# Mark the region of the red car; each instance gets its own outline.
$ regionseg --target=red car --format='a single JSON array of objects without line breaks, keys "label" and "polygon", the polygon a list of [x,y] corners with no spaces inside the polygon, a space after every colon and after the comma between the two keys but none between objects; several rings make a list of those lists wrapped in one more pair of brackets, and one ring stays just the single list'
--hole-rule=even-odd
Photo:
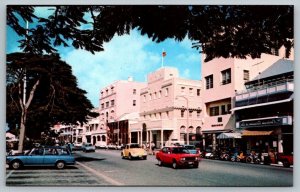
[{"label": "red car", "polygon": [[200,159],[199,154],[193,154],[185,148],[180,146],[174,146],[170,147],[165,147],[158,152],[156,154],[156,158],[158,161],[158,165],[161,166],[164,164],[166,164],[173,165],[171,166],[175,169],[181,166],[193,166],[194,168],[198,168]]}]

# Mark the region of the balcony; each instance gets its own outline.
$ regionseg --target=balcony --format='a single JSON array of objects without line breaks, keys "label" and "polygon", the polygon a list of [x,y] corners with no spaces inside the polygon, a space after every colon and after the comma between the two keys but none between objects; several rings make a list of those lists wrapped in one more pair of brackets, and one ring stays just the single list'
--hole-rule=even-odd
[{"label": "balcony", "polygon": [[235,99],[236,103],[235,104],[236,107],[238,107],[257,104],[270,102],[277,101],[289,98],[293,92],[294,90],[294,83],[293,81],[289,81],[287,82],[277,82],[271,85],[272,84],[267,84],[262,86],[262,87],[255,89],[246,90],[236,94]]}]

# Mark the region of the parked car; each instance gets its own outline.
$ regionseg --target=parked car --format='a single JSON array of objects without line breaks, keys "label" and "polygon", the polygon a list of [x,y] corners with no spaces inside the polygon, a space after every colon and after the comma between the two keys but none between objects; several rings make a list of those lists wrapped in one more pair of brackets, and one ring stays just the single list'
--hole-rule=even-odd
[{"label": "parked car", "polygon": [[201,153],[199,148],[198,150],[195,146],[196,145],[181,145],[184,147],[187,149],[188,149],[189,152],[193,154],[198,154],[200,156]]},{"label": "parked car", "polygon": [[147,151],[140,147],[138,143],[132,143],[130,144],[126,144],[124,149],[122,150],[121,155],[121,156],[123,159],[126,158],[130,159],[130,160],[134,158],[138,158],[146,160],[147,158]]},{"label": "parked car", "polygon": [[6,164],[8,164],[10,169],[19,169],[23,167],[24,166],[54,166],[59,169],[63,169],[67,165],[74,165],[75,163],[75,159],[70,152],[70,151],[63,147],[58,147],[52,146],[54,147],[42,147],[34,148],[29,151],[26,153],[18,155],[8,155],[6,158]]},{"label": "parked car", "polygon": [[87,143],[83,145],[82,148],[83,152],[95,152],[96,149],[95,146],[90,143]]},{"label": "parked car", "polygon": [[80,143],[74,143],[73,150],[74,151],[78,150],[82,150],[82,145],[84,144]]},{"label": "parked car", "polygon": [[199,154],[191,154],[185,147],[179,146],[174,146],[170,147],[166,147],[162,148],[159,152],[156,153],[156,158],[158,161],[158,165],[161,166],[164,164],[170,164],[175,169],[181,166],[193,166],[194,168],[198,168],[199,164],[200,158]]},{"label": "parked car", "polygon": [[279,153],[278,154],[277,158],[279,162],[282,162],[283,166],[286,167],[290,167],[290,165],[293,165],[293,153],[289,154]]}]

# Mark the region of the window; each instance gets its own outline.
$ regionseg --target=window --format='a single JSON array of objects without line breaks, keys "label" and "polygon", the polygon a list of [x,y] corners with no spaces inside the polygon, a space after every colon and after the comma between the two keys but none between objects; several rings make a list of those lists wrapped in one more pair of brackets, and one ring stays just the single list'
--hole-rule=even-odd
[{"label": "window", "polygon": [[218,106],[216,107],[211,107],[210,110],[210,116],[218,116],[219,114],[219,107]]},{"label": "window", "polygon": [[157,97],[157,93],[155,91],[154,93],[154,99],[158,98]]},{"label": "window", "polygon": [[247,81],[249,81],[250,77],[249,79],[249,70],[244,70],[243,73],[243,79]]},{"label": "window", "polygon": [[158,94],[158,98],[161,98],[161,89]]},{"label": "window", "polygon": [[167,87],[165,90],[165,96],[168,96],[169,92],[169,89]]},{"label": "window", "polygon": [[197,118],[200,118],[200,111],[197,111]]},{"label": "window", "polygon": [[193,88],[189,88],[189,94],[192,95],[193,95]]},{"label": "window", "polygon": [[197,89],[197,96],[200,96],[200,89]]},{"label": "window", "polygon": [[108,90],[106,90],[106,95],[108,95]]},{"label": "window", "polygon": [[115,104],[114,100],[111,100],[111,106],[114,106],[114,102]]},{"label": "window", "polygon": [[133,100],[133,106],[136,106],[136,100]]},{"label": "window", "polygon": [[226,105],[222,105],[221,108],[221,115],[223,115],[227,113],[226,109]]},{"label": "window", "polygon": [[231,111],[231,104],[227,104],[227,113],[230,114],[231,113],[230,109]]},{"label": "window", "polygon": [[181,110],[181,116],[183,119],[184,115],[184,110]]},{"label": "window", "polygon": [[208,75],[210,76],[205,77],[206,83],[206,89],[210,89],[213,88],[213,75]]},{"label": "window", "polygon": [[169,118],[169,111],[167,111],[166,114],[166,118]]},{"label": "window", "polygon": [[185,87],[181,87],[181,93],[184,94],[185,92]]},{"label": "window", "polygon": [[136,95],[136,89],[133,89],[133,95]]},{"label": "window", "polygon": [[149,100],[152,100],[152,94],[149,95]]},{"label": "window", "polygon": [[106,107],[109,107],[109,102],[106,102]]},{"label": "window", "polygon": [[101,109],[104,109],[104,103],[101,104]]},{"label": "window", "polygon": [[143,98],[145,104],[146,100],[146,95],[144,95],[144,100]]},{"label": "window", "polygon": [[231,69],[229,69],[231,68],[227,69],[221,72],[222,76],[222,85],[223,85],[231,83]]},{"label": "window", "polygon": [[192,116],[193,111],[191,109],[189,112],[189,117],[193,117]]}]

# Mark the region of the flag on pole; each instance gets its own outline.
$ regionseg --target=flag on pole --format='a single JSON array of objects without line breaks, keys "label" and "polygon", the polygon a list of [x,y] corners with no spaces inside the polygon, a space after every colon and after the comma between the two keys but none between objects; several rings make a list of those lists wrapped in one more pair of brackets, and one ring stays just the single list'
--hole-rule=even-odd
[{"label": "flag on pole", "polygon": [[162,53],[163,58],[164,57],[166,56],[166,52],[164,50]]}]

